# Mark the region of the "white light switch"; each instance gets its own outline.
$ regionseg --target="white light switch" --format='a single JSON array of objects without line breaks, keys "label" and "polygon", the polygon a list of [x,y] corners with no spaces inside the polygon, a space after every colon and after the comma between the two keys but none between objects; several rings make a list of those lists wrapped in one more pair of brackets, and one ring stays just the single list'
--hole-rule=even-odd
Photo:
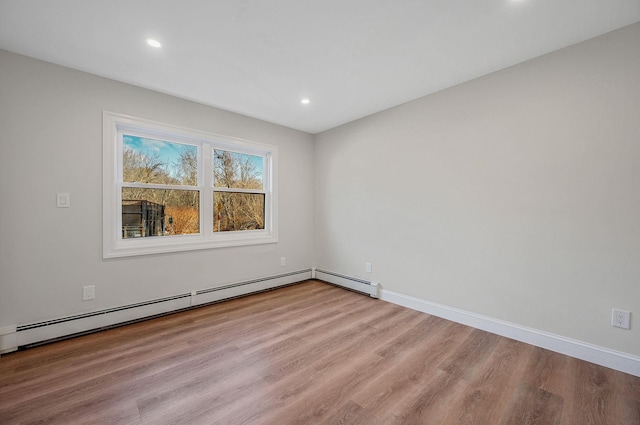
[{"label": "white light switch", "polygon": [[57,193],[57,207],[60,208],[69,208],[70,206],[70,198],[69,193]]}]

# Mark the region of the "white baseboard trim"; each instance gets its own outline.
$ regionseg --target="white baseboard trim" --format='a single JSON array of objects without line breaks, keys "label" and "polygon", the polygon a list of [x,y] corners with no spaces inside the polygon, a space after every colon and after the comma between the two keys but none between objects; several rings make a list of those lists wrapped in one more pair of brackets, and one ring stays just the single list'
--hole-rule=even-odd
[{"label": "white baseboard trim", "polygon": [[[181,310],[263,291],[300,282],[311,278],[311,269],[307,269],[230,284],[154,300],[102,310],[40,322],[22,325],[14,326],[13,340],[12,345],[6,352],[13,351],[21,347],[27,347],[50,341],[80,334],[93,332],[132,322]],[[3,351],[6,336],[0,334]]]},{"label": "white baseboard trim", "polygon": [[586,361],[626,373],[640,377],[640,357],[635,356],[579,341],[500,320],[435,303],[422,299],[382,289],[379,299],[389,302],[489,332]]}]

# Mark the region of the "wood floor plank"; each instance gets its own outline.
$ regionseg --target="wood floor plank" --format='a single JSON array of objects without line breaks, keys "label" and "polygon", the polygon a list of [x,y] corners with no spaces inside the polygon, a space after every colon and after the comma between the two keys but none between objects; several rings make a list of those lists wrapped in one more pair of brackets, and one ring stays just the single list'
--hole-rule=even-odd
[{"label": "wood floor plank", "polygon": [[468,381],[472,380],[478,372],[485,361],[491,354],[500,340],[500,336],[476,329],[470,335],[461,346],[460,345],[444,363],[440,367],[443,371],[459,377]]},{"label": "wood floor plank", "polygon": [[[506,404],[513,392],[513,384],[517,384],[519,378],[526,361],[528,345],[504,338],[499,338],[497,343],[493,344],[493,339],[485,339],[490,342],[486,344],[487,352],[491,350],[489,355],[480,354],[485,360],[479,363],[463,397],[451,406],[451,412],[443,422],[445,424],[493,425],[498,423],[504,411]],[[482,331],[474,331],[469,339],[476,337],[472,344],[477,347],[477,333]],[[469,374],[465,372],[461,378],[467,380]],[[461,368],[455,368],[454,372],[458,372]]]},{"label": "wood floor plank", "polygon": [[640,424],[640,396],[640,380],[633,376],[615,371],[614,396],[616,401],[614,410],[619,414],[619,422],[623,424]]},{"label": "wood floor plank", "polygon": [[421,319],[421,315],[394,307],[388,309],[383,306],[375,310],[375,318],[388,317],[391,312],[397,320],[375,320],[376,326],[368,326],[361,328],[354,328],[358,331],[349,336],[333,349],[327,351],[328,355],[308,357],[305,368],[301,368],[281,381],[274,382],[269,397],[261,397],[262,404],[250,403],[257,408],[249,419],[247,409],[232,415],[243,423],[245,419],[251,423],[261,423],[265,420],[269,423],[283,423],[277,408],[287,405],[286,414],[287,423],[317,423],[325,413],[324,406],[342,403],[342,394],[353,392],[364,379],[370,379],[384,370],[380,365],[384,359],[373,352],[378,346],[395,337],[396,333],[408,329]]},{"label": "wood floor plank", "polygon": [[[259,416],[255,416],[248,423],[256,425],[266,423],[273,424],[284,423],[292,425],[314,425],[326,420],[334,412],[339,409],[345,400],[349,400],[349,396],[352,391],[379,373],[379,367],[383,364],[384,360],[373,352],[369,352],[361,356],[351,356],[340,369],[329,367],[310,375],[303,375],[308,380],[308,384],[302,387],[298,386],[295,381],[290,381],[286,385],[279,385],[275,387],[276,400],[281,400],[284,395],[287,402],[282,404],[275,404],[280,409],[266,409]],[[290,390],[294,388],[294,393]],[[297,379],[305,379],[301,377]]]},{"label": "wood floor plank", "polygon": [[[6,409],[0,410],[0,418],[6,415],[7,424],[16,418],[24,416],[28,418],[39,415],[45,415],[48,423],[67,423],[66,415],[73,412],[88,412],[85,408],[90,408],[92,404],[107,402],[114,406],[128,403],[134,394],[143,394],[150,388],[154,388],[161,384],[165,384],[172,388],[181,384],[182,380],[187,379],[190,375],[184,373],[185,368],[196,370],[201,369],[208,364],[217,364],[230,359],[237,358],[232,347],[222,346],[215,352],[207,352],[191,357],[185,362],[178,357],[172,357],[164,358],[158,361],[147,362],[144,357],[126,367],[119,367],[108,373],[96,371],[95,375],[69,385],[65,384],[51,389],[41,396],[34,398],[24,396],[20,398]],[[67,371],[70,378],[75,374],[72,369]],[[104,364],[101,370],[108,369]],[[53,418],[62,418],[58,422]]]},{"label": "wood floor plank", "polygon": [[613,410],[612,396],[614,391],[614,381],[611,379],[612,373],[608,370],[586,362],[577,362],[577,374],[574,382],[576,395],[573,407],[572,418],[574,422],[578,421],[583,424],[588,425],[594,424],[609,423],[613,424],[618,423],[617,412]]},{"label": "wood floor plank", "polygon": [[0,360],[0,424],[124,424],[303,425],[355,424],[389,425],[424,424],[455,425],[468,423],[499,425],[640,425],[640,378],[615,371],[378,300],[317,281],[303,283],[2,356]]},{"label": "wood floor plank", "polygon": [[468,383],[456,376],[435,368],[427,379],[421,381],[421,385],[413,387],[411,393],[402,397],[387,414],[383,422],[390,425],[402,425],[441,424],[450,413],[453,405],[464,396]]},{"label": "wood floor plank", "polygon": [[[427,387],[440,389],[445,385],[451,384],[454,380],[448,379],[436,383],[432,381],[434,376],[438,376],[437,365],[458,345],[462,343],[470,333],[471,329],[454,323],[440,320],[434,322],[429,316],[419,325],[430,331],[429,335],[424,335],[424,339],[412,341],[417,345],[408,350],[389,350],[389,345],[376,352],[388,359],[388,366],[384,373],[361,390],[352,395],[354,400],[380,417],[386,417],[391,412],[403,412],[407,409],[406,405],[413,402],[415,398],[419,398],[419,406],[412,404],[410,416],[416,417],[416,410],[423,412],[427,411],[425,404],[436,396],[432,394],[426,394],[421,390]],[[404,335],[400,335],[399,340],[405,340]],[[429,322],[435,326],[428,326]],[[395,415],[401,417],[402,413]]]},{"label": "wood floor plank", "polygon": [[374,415],[351,400],[349,400],[333,414],[319,425],[347,425],[345,424],[354,425],[383,425],[383,423]]},{"label": "wood floor plank", "polygon": [[537,388],[525,383],[521,383],[518,387],[505,413],[500,420],[500,425],[510,425],[514,424],[523,425],[559,425],[562,413],[563,401],[562,397],[539,388]]}]

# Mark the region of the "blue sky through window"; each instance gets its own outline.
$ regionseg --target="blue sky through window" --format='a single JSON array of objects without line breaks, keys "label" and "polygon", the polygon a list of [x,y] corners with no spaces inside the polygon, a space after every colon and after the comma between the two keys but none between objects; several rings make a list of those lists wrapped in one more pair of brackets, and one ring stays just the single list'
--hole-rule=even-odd
[{"label": "blue sky through window", "polygon": [[[186,150],[196,155],[198,147],[191,145],[176,143],[124,134],[123,137],[123,144],[125,149],[130,149],[137,153],[141,154],[150,158],[156,158],[164,164],[164,168],[167,173],[175,177],[176,171],[180,163],[180,154]],[[258,178],[262,179],[263,173],[263,157],[259,156],[244,154],[239,154],[247,157],[254,163],[256,172]]]},{"label": "blue sky through window", "polygon": [[135,152],[151,158],[158,158],[165,166],[168,172],[180,163],[180,154],[186,150],[196,154],[197,150],[197,146],[169,142],[155,139],[151,139],[128,135],[124,135],[123,140],[124,148],[133,150]]}]

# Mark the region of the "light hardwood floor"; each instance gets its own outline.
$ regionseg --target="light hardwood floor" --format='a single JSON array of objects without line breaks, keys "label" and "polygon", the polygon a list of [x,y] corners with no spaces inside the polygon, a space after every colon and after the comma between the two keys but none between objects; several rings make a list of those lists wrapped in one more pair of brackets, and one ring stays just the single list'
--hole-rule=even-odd
[{"label": "light hardwood floor", "polygon": [[542,424],[579,425],[598,424],[627,425],[640,424],[640,378],[601,367],[315,281],[300,284],[7,355],[0,358],[0,424],[10,424],[356,424],[472,424],[505,425]]}]

